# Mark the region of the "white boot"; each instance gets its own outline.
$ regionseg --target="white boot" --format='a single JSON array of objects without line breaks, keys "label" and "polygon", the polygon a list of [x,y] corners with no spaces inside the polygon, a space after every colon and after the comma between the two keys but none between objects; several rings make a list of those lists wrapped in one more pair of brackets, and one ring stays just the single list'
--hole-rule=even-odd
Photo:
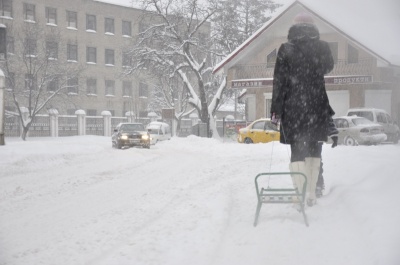
[{"label": "white boot", "polygon": [[[306,166],[304,161],[296,161],[298,162],[293,162],[289,164],[289,168],[291,172],[299,172],[305,174],[307,177],[306,170]],[[293,175],[295,174],[291,175],[294,188],[297,188],[299,192],[299,193],[303,193],[304,177],[300,175]]]},{"label": "white boot", "polygon": [[308,157],[306,159],[305,157],[305,162],[307,181],[307,204],[308,206],[312,206],[317,203],[316,202],[317,197],[315,192],[318,179],[318,177],[320,170],[320,166],[321,158]]}]

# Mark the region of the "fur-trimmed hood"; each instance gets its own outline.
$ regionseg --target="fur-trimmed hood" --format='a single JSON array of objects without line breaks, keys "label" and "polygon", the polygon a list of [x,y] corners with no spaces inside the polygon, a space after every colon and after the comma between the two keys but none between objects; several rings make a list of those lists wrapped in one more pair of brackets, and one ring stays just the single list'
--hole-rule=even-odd
[{"label": "fur-trimmed hood", "polygon": [[288,37],[288,41],[291,43],[296,44],[294,43],[301,41],[299,42],[310,40],[319,40],[320,37],[318,28],[313,24],[305,23],[301,23],[303,24],[296,24],[292,26],[289,30]]}]

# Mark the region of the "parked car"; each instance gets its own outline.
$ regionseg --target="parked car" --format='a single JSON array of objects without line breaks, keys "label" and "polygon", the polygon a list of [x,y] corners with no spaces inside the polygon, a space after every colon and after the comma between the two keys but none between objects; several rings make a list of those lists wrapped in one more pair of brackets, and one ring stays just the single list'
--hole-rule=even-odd
[{"label": "parked car", "polygon": [[248,144],[253,143],[267,143],[273,141],[279,141],[280,137],[279,131],[276,125],[272,124],[270,119],[264,118],[255,121],[251,123],[251,124],[244,128],[239,129],[238,140],[239,143],[244,143]]},{"label": "parked car", "polygon": [[140,146],[144,148],[150,148],[150,144],[151,138],[149,133],[145,129],[144,125],[140,123],[121,123],[116,126],[112,135],[112,147],[120,149],[123,147],[127,147]]},{"label": "parked car", "polygon": [[342,144],[352,146],[356,145],[369,144],[379,144],[386,141],[387,137],[382,126],[367,119],[362,117],[354,116],[345,116],[334,118],[333,120],[339,132],[338,135],[338,144]]},{"label": "parked car", "polygon": [[372,108],[355,108],[347,110],[347,116],[357,115],[357,116],[365,118],[375,123],[382,125],[384,129],[384,131],[387,136],[387,141],[392,142],[397,144],[400,137],[400,133],[399,126],[393,121],[391,117],[385,110]]},{"label": "parked car", "polygon": [[151,137],[151,144],[156,144],[158,141],[169,140],[171,139],[171,129],[169,124],[162,122],[158,122],[154,121],[149,123],[146,128],[149,133]]}]

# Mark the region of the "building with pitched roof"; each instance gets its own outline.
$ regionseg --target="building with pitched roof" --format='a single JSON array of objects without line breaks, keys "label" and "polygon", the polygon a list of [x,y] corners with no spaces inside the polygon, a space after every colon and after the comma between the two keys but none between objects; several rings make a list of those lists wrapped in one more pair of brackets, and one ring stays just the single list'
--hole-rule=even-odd
[{"label": "building with pitched roof", "polygon": [[395,6],[380,4],[374,6],[370,3],[365,6],[355,6],[357,1],[325,1],[297,0],[286,6],[233,52],[222,60],[214,69],[214,74],[226,74],[228,81],[228,89],[240,89],[240,99],[246,103],[246,119],[250,121],[264,117],[270,117],[270,106],[272,95],[272,85],[274,68],[277,52],[281,44],[287,41],[287,34],[295,16],[300,13],[305,12],[311,15],[320,32],[320,38],[329,43],[335,62],[334,70],[325,76],[326,87],[330,103],[338,116],[345,115],[347,110],[354,107],[371,107],[385,109],[396,121],[400,122],[400,37],[395,25],[400,25],[400,18],[397,13],[400,9],[400,4],[392,0],[385,0]]}]

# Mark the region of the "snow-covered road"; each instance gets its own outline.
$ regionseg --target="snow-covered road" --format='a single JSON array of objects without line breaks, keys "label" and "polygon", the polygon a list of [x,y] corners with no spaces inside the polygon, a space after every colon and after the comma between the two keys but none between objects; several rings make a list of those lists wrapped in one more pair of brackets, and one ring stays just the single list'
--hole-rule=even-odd
[{"label": "snow-covered road", "polygon": [[[398,164],[400,145],[394,145],[324,148],[325,174],[328,195],[321,199],[315,207],[306,210],[310,223],[309,229],[305,226],[301,215],[289,205],[263,206],[257,228],[252,227],[256,204],[254,178],[259,172],[288,171],[289,147],[277,143],[248,145],[194,137],[173,139],[153,146],[150,150],[137,148],[122,150],[112,149],[109,137],[86,136],[82,137],[29,139],[28,143],[13,139],[0,149],[0,265],[53,264],[61,265],[74,264],[208,264],[314,264],[391,265],[400,260],[397,248],[400,244],[400,222]],[[290,180],[270,180],[277,185],[290,185]]]}]

